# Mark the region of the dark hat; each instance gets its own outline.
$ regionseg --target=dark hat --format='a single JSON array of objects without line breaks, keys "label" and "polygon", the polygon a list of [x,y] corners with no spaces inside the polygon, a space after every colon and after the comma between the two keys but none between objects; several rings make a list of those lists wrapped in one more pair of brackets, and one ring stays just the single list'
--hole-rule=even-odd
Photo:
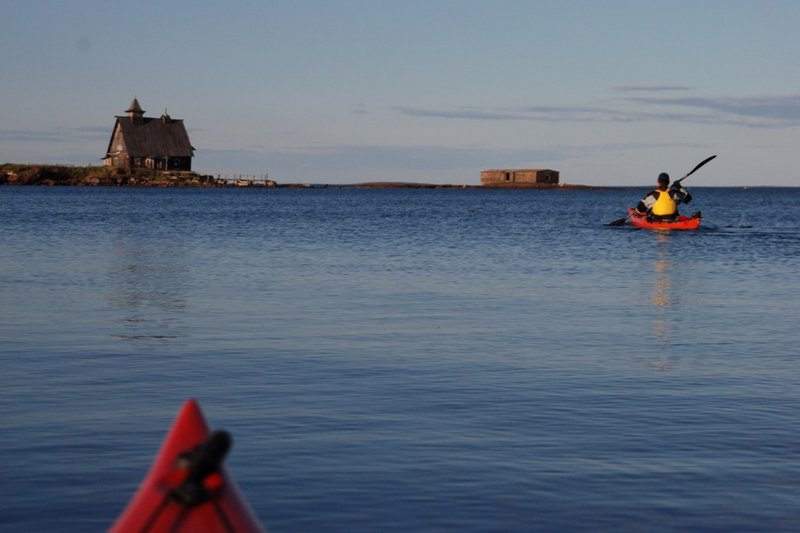
[{"label": "dark hat", "polygon": [[670,180],[669,176],[667,173],[663,172],[659,174],[658,178],[658,182],[660,183],[664,183],[669,184]]}]

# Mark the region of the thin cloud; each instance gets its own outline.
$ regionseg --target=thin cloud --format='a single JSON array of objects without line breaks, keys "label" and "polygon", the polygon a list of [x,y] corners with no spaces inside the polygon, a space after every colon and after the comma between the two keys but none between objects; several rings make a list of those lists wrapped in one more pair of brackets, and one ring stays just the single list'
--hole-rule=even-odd
[{"label": "thin cloud", "polygon": [[706,97],[652,98],[641,97],[627,99],[630,101],[645,105],[676,106],[701,109],[718,114],[722,123],[725,116],[756,120],[750,122],[751,125],[778,126],[791,126],[800,125],[800,95],[783,95],[781,96],[749,97],[728,97],[710,98]]},{"label": "thin cloud", "polygon": [[357,104],[353,106],[352,107],[350,111],[351,114],[371,114],[371,112],[367,107],[365,104]]},{"label": "thin cloud", "polygon": [[94,141],[101,139],[106,140],[110,137],[111,132],[109,128],[93,127],[79,127],[75,128],[57,128],[42,130],[0,130],[0,140],[6,141],[27,142],[72,142],[89,140]]},{"label": "thin cloud", "polygon": [[692,89],[692,87],[679,85],[668,85],[646,84],[642,84],[640,85],[626,85],[615,87],[614,90],[618,92],[660,92],[683,91],[687,91]]},{"label": "thin cloud", "polygon": [[403,115],[416,117],[473,120],[508,121],[565,122],[593,122],[597,121],[608,122],[626,122],[637,120],[637,116],[627,112],[607,108],[587,107],[577,106],[573,107],[553,106],[533,106],[504,109],[483,109],[468,107],[464,107],[449,109],[435,109],[404,106],[395,106],[391,109]]},{"label": "thin cloud", "polygon": [[[648,96],[628,97],[617,101],[636,105],[636,107],[594,106],[546,106],[540,105],[511,108],[493,108],[459,107],[438,109],[407,106],[394,106],[392,110],[403,115],[425,118],[472,120],[505,121],[604,123],[624,123],[645,121],[721,125],[757,128],[780,128],[800,125],[800,95],[765,97],[723,97],[719,98],[699,97],[666,97]],[[671,86],[674,91],[678,86]]]},{"label": "thin cloud", "polygon": [[558,122],[632,122],[640,119],[637,114],[607,107],[575,106],[538,106],[519,107],[519,111],[525,114],[527,120]]},{"label": "thin cloud", "polygon": [[418,117],[478,120],[500,120],[504,121],[513,120],[530,120],[530,118],[518,112],[482,109],[467,107],[463,107],[451,109],[428,109],[416,107],[404,106],[394,106],[391,108],[402,115]]}]

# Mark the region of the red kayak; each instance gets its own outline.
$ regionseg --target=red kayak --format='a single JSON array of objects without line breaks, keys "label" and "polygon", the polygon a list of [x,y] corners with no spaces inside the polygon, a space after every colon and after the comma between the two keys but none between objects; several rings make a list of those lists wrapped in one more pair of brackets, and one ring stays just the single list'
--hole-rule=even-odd
[{"label": "red kayak", "polygon": [[229,472],[222,462],[231,444],[231,436],[225,431],[211,432],[196,401],[190,398],[184,404],[165,439],[150,470],[133,498],[109,531],[116,533],[131,532],[194,532],[199,533],[264,532],[265,530],[247,503]]},{"label": "red kayak", "polygon": [[637,212],[632,208],[628,208],[630,216],[630,221],[632,225],[638,228],[642,228],[658,230],[696,230],[700,225],[702,218],[699,211],[691,216],[679,215],[675,221],[650,221],[646,215]]}]

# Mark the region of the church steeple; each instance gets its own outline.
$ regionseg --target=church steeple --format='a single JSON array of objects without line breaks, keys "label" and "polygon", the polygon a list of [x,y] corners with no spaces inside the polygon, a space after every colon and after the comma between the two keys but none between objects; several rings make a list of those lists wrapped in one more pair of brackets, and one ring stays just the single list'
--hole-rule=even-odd
[{"label": "church steeple", "polygon": [[138,122],[142,119],[145,112],[141,107],[136,97],[134,97],[129,107],[126,111],[130,120],[133,122]]}]

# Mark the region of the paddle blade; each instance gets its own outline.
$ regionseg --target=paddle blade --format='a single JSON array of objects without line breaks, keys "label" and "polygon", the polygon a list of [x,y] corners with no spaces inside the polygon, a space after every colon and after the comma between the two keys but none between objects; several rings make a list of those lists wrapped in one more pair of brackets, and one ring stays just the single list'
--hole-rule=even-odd
[{"label": "paddle blade", "polygon": [[716,155],[712,155],[701,162],[693,169],[687,174],[675,182],[675,183],[679,183],[691,175],[707,163],[717,157]]},{"label": "paddle blade", "polygon": [[704,165],[712,160],[718,156],[714,155],[713,155],[700,162],[687,176],[693,173]]},{"label": "paddle blade", "polygon": [[607,224],[607,226],[623,226],[629,217],[624,217],[624,218],[612,221]]}]

